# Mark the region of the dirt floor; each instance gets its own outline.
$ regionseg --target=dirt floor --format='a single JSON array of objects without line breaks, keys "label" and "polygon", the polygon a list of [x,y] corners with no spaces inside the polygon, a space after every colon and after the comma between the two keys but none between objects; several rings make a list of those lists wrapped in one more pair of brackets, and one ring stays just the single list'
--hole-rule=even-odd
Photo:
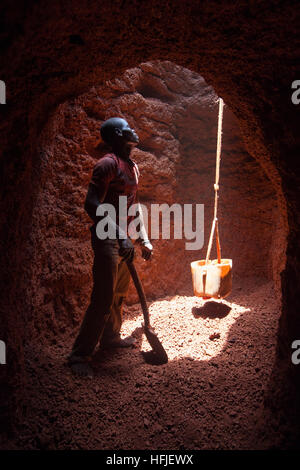
[{"label": "dirt floor", "polygon": [[28,379],[24,394],[27,398],[26,417],[17,439],[11,446],[21,449],[156,449],[236,449],[269,448],[275,445],[270,423],[262,423],[260,419],[265,388],[271,371],[274,357],[277,325],[280,307],[271,283],[263,279],[247,279],[225,301],[205,301],[195,297],[179,296],[169,297],[149,304],[152,322],[169,356],[168,364],[158,366],[146,364],[140,351],[150,349],[141,330],[142,317],[140,305],[125,307],[122,335],[126,336],[133,331],[139,346],[129,350],[109,350],[97,355],[93,365],[96,376],[92,379],[74,376],[64,362],[70,350],[76,332],[72,330],[65,331],[48,345],[28,345],[26,350]]}]

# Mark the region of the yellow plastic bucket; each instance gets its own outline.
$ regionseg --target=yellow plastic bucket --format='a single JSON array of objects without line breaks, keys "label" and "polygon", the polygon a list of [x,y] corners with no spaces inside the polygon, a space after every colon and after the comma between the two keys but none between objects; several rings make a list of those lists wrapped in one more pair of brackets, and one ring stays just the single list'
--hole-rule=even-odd
[{"label": "yellow plastic bucket", "polygon": [[191,263],[191,268],[194,293],[195,296],[207,298],[223,298],[230,294],[232,287],[232,259],[221,259],[220,263],[216,260],[208,260],[207,265],[205,260],[199,260]]}]

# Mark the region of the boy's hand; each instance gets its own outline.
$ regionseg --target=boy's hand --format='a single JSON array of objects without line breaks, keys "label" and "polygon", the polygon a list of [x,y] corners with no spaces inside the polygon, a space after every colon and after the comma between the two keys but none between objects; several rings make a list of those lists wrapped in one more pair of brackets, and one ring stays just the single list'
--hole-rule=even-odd
[{"label": "boy's hand", "polygon": [[141,252],[143,259],[147,261],[151,258],[153,250],[153,247],[149,240],[145,241],[143,241],[141,245]]}]

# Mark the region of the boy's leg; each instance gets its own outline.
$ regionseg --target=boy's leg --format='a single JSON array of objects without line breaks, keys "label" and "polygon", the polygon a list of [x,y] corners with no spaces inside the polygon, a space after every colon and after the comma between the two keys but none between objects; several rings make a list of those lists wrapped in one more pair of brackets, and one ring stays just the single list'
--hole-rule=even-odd
[{"label": "boy's leg", "polygon": [[[113,343],[117,343],[120,337],[120,333],[122,322],[122,316],[123,304],[127,294],[129,286],[130,280],[130,274],[126,263],[122,258],[118,265],[117,277],[113,299],[110,311],[110,316],[107,321],[104,330],[102,337],[102,346],[108,345]],[[119,344],[124,346],[134,344],[129,338],[126,342]]]},{"label": "boy's leg", "polygon": [[110,240],[101,241],[95,238],[95,234],[92,233],[92,244],[94,251],[93,278],[93,288],[90,303],[84,317],[80,330],[73,347],[69,360],[72,362],[72,357],[74,361],[81,357],[84,359],[89,357],[93,353],[95,348],[103,333],[107,321],[110,315],[110,310],[113,302],[114,294],[117,278],[119,255],[118,254],[118,242]]}]

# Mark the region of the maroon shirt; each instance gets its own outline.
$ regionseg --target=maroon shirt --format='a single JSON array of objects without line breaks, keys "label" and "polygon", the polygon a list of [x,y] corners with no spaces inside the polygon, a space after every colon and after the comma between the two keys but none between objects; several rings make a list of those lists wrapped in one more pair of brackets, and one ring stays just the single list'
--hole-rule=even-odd
[{"label": "maroon shirt", "polygon": [[[116,223],[119,224],[119,196],[127,196],[127,209],[137,201],[137,192],[139,173],[136,163],[129,159],[125,161],[118,157],[114,154],[110,153],[101,158],[96,164],[93,171],[92,178],[90,183],[96,186],[100,203],[107,203],[111,204],[115,207],[117,218]],[[135,217],[127,217],[127,225],[129,225],[130,221]]]}]

